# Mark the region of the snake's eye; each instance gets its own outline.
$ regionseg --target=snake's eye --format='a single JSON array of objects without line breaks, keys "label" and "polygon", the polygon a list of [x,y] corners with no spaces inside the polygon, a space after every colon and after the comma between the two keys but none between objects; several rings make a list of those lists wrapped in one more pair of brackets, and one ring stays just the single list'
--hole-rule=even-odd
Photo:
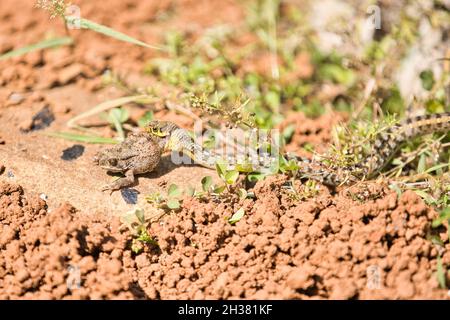
[{"label": "snake's eye", "polygon": [[110,159],[109,163],[110,163],[111,166],[117,166],[118,161],[116,160],[118,159]]},{"label": "snake's eye", "polygon": [[167,135],[168,134],[163,133],[160,127],[155,127],[157,128],[153,128],[151,129],[153,134],[159,137],[163,137]]}]

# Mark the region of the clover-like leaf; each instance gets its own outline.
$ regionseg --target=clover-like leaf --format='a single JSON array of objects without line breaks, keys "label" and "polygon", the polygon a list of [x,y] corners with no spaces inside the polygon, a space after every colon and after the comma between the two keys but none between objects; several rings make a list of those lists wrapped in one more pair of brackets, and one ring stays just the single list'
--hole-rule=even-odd
[{"label": "clover-like leaf", "polygon": [[226,170],[227,166],[226,163],[221,162],[217,162],[216,165],[216,170],[220,178],[221,177],[223,180],[225,177]]},{"label": "clover-like leaf", "polygon": [[213,189],[213,193],[216,194],[220,194],[226,190],[226,186],[224,185],[216,187]]},{"label": "clover-like leaf", "polygon": [[181,190],[177,185],[173,184],[172,183],[169,187],[168,192],[168,196],[171,197],[177,197],[181,195]]},{"label": "clover-like leaf", "polygon": [[240,221],[243,216],[244,216],[245,212],[243,208],[240,208],[237,212],[233,214],[233,216],[227,221],[231,224],[234,224],[239,221]]},{"label": "clover-like leaf", "polygon": [[144,224],[145,222],[145,217],[144,210],[139,208],[135,209],[134,213],[137,218],[141,224]]},{"label": "clover-like leaf", "polygon": [[201,182],[203,191],[208,192],[210,190],[212,183],[212,177],[210,176],[206,176],[202,178]]},{"label": "clover-like leaf", "polygon": [[238,195],[240,199],[244,199],[247,198],[248,193],[247,190],[246,190],[242,188],[241,187],[238,191]]},{"label": "clover-like leaf", "polygon": [[239,171],[235,170],[231,170],[233,171],[227,171],[224,177],[225,182],[229,185],[230,185],[234,184],[237,180],[239,176]]},{"label": "clover-like leaf", "polygon": [[176,199],[169,199],[167,202],[167,207],[171,209],[179,209],[181,206],[180,201]]},{"label": "clover-like leaf", "polygon": [[129,116],[129,114],[127,110],[123,108],[114,108],[112,109],[111,109],[108,115],[108,121],[112,123],[114,123],[116,119],[117,120],[121,123],[123,123],[128,120]]}]

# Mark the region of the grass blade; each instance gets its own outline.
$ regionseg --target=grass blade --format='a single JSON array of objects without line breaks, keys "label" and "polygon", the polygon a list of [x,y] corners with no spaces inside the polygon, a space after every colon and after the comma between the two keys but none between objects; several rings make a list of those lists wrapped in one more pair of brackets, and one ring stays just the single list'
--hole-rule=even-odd
[{"label": "grass blade", "polygon": [[422,190],[414,190],[414,192],[422,198],[427,204],[431,204],[436,202],[436,199],[435,199],[430,195],[426,192]]},{"label": "grass blade", "polygon": [[431,172],[439,170],[443,168],[448,167],[450,166],[450,164],[446,163],[442,163],[444,164],[439,164],[432,167],[426,170],[425,173],[431,173]]},{"label": "grass blade", "polygon": [[148,48],[159,50],[166,50],[162,47],[148,44],[125,34],[108,27],[86,19],[74,17],[65,17],[69,23],[79,23],[81,28],[91,30],[113,38],[118,40],[127,42]]},{"label": "grass blade", "polygon": [[138,103],[143,102],[150,97],[147,95],[139,95],[137,96],[129,96],[111,100],[106,101],[101,103],[89,110],[83,113],[76,116],[68,121],[67,124],[70,128],[77,128],[76,122],[80,120],[94,115],[99,113],[113,108],[122,106],[124,104],[134,102]]},{"label": "grass blade", "polygon": [[99,136],[92,136],[66,132],[49,132],[51,133],[46,133],[44,134],[53,137],[60,138],[68,140],[83,142],[87,143],[100,144],[116,144],[119,142],[116,140],[111,138],[107,138]]},{"label": "grass blade", "polygon": [[14,50],[8,52],[0,56],[0,61],[19,56],[35,51],[55,47],[65,45],[69,45],[73,43],[73,39],[69,37],[62,37],[58,38],[55,38],[47,40],[44,40],[35,44],[30,45]]},{"label": "grass blade", "polygon": [[440,255],[438,255],[437,260],[437,271],[436,273],[438,282],[441,288],[444,289],[446,288],[446,275],[445,277],[446,269],[444,272],[444,267]]}]

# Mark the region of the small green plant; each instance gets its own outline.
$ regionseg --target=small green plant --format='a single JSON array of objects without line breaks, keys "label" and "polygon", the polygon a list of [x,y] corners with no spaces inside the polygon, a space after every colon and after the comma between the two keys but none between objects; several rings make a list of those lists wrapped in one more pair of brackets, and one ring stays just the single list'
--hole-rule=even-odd
[{"label": "small green plant", "polygon": [[290,198],[296,201],[302,201],[313,198],[319,194],[320,190],[316,182],[312,180],[308,180],[298,188],[297,189],[292,181],[291,181],[284,186],[283,187],[283,188]]},{"label": "small green plant", "polygon": [[[80,120],[99,114],[100,114],[114,126],[118,132],[122,131],[119,135],[119,139],[122,139],[123,133],[122,126],[123,122],[125,122],[128,117],[128,113],[121,107],[128,103],[133,103],[144,104],[153,101],[152,97],[148,95],[138,95],[136,96],[131,96],[105,101],[86,111],[74,117],[67,122],[67,126],[76,130],[89,133],[88,134],[84,134],[68,132],[56,132],[46,133],[47,135],[64,139],[89,143],[104,143],[115,144],[119,142],[119,140],[98,136],[89,129],[78,124]],[[118,109],[105,115],[104,111]]]},{"label": "small green plant", "polygon": [[214,97],[214,101],[210,104],[208,97],[204,94],[200,96],[197,96],[193,94],[190,95],[190,103],[191,107],[195,109],[199,109],[203,112],[212,115],[216,114],[216,115],[220,116],[221,120],[225,121],[228,127],[235,126],[243,125],[250,128],[255,128],[255,123],[251,113],[250,115],[245,109],[250,100],[248,99],[241,103],[241,96],[238,97],[234,103],[226,104],[222,104],[216,92]]},{"label": "small green plant", "polygon": [[446,220],[447,222],[447,227],[448,237],[448,241],[450,241],[450,207],[448,207],[446,208],[440,212],[439,217],[432,221],[432,227],[434,228],[438,228],[440,225],[441,227]]},{"label": "small green plant", "polygon": [[72,3],[66,3],[65,0],[37,0],[36,5],[37,8],[40,8],[50,13],[50,18],[53,19],[57,17],[64,17],[66,13],[67,9],[71,4]]},{"label": "small green plant", "polygon": [[212,183],[212,177],[210,176],[204,176],[201,181],[202,187],[202,191],[196,191],[192,188],[191,196],[201,199],[206,199],[210,197],[219,197],[226,190],[226,186],[224,185],[216,185]]},{"label": "small green plant", "polygon": [[334,141],[328,154],[324,155],[324,162],[332,166],[341,167],[348,167],[360,162],[365,157],[371,155],[373,145],[377,137],[382,133],[387,132],[389,128],[393,126],[397,121],[395,117],[387,117],[379,121],[374,122],[358,121],[350,123],[348,126],[338,126],[334,128],[333,135]]},{"label": "small green plant", "polygon": [[232,185],[233,186],[236,182],[239,177],[240,172],[236,169],[230,170],[227,169],[227,164],[223,163],[216,163],[216,170],[219,176],[223,181],[225,185],[229,192]]},{"label": "small green plant", "polygon": [[102,112],[101,117],[106,120],[115,128],[117,132],[119,137],[119,141],[124,141],[125,139],[125,134],[123,128],[123,123],[124,123],[128,120],[129,116],[129,114],[127,110],[123,108],[113,108],[107,113],[103,113]]},{"label": "small green plant", "polygon": [[181,208],[182,198],[183,195],[191,195],[192,191],[191,187],[184,191],[174,184],[171,184],[168,189],[166,194],[164,195],[158,192],[151,194],[146,197],[146,201],[157,206],[157,207],[167,211],[178,210]]},{"label": "small green plant", "polygon": [[121,221],[125,224],[133,235],[133,239],[131,245],[131,249],[134,253],[138,254],[142,251],[145,244],[149,245],[158,246],[158,244],[149,234],[147,229],[148,227],[148,223],[145,216],[144,210],[137,208],[128,212],[121,217]]},{"label": "small green plant", "polygon": [[54,18],[58,17],[64,20],[65,23],[69,23],[72,25],[78,25],[82,29],[88,29],[116,39],[122,41],[130,43],[148,48],[159,50],[166,50],[163,48],[158,46],[150,45],[120,32],[105,26],[83,18],[69,15],[67,15],[68,9],[71,5],[71,3],[67,3],[63,0],[38,0],[36,3],[36,7],[44,10],[50,12],[50,18]]}]

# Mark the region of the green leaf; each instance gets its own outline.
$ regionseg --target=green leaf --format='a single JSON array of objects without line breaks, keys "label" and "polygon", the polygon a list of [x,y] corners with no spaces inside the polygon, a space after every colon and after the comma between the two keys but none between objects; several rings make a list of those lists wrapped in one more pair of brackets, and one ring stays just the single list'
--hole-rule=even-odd
[{"label": "green leaf", "polygon": [[130,211],[126,213],[122,215],[121,215],[120,219],[122,223],[126,224],[130,230],[132,230],[132,226],[135,222],[136,224],[136,216],[135,211]]},{"label": "green leaf", "polygon": [[44,133],[45,135],[53,137],[60,138],[68,140],[83,142],[97,144],[117,144],[118,142],[117,140],[110,138],[100,137],[102,136],[84,135],[66,132],[50,132],[48,133]]},{"label": "green leaf", "polygon": [[171,197],[177,197],[181,195],[181,189],[176,185],[175,184],[171,184],[168,189],[168,196]]},{"label": "green leaf", "polygon": [[150,203],[158,204],[162,202],[163,200],[163,198],[159,192],[156,192],[146,196],[146,201]]},{"label": "green leaf", "polygon": [[385,113],[392,114],[402,114],[405,108],[404,107],[404,101],[398,88],[394,87],[389,90],[385,99],[382,103],[382,109]]},{"label": "green leaf", "polygon": [[446,111],[445,104],[442,100],[435,99],[431,99],[431,100],[426,101],[425,105],[427,113],[439,113],[444,112]]},{"label": "green leaf", "polygon": [[307,144],[306,142],[303,146],[303,149],[308,152],[314,153],[315,148],[313,144],[307,142]]},{"label": "green leaf", "polygon": [[65,45],[69,45],[73,43],[73,39],[69,37],[60,37],[42,41],[37,43],[14,50],[8,52],[0,56],[0,61],[5,60],[9,58],[20,56],[34,51],[50,48]]},{"label": "green leaf", "polygon": [[400,187],[396,184],[393,184],[389,186],[389,188],[395,191],[397,195],[397,197],[400,197],[402,195],[402,191]]},{"label": "green leaf", "polygon": [[450,164],[445,163],[443,164],[439,164],[432,167],[426,170],[425,173],[430,173],[434,171],[437,171],[445,167],[446,167],[450,166]]},{"label": "green leaf", "polygon": [[422,87],[426,90],[430,91],[433,87],[435,82],[433,72],[430,70],[425,70],[420,73],[420,78],[422,83]]},{"label": "green leaf", "polygon": [[178,31],[168,31],[165,37],[165,41],[167,45],[167,49],[169,53],[173,56],[177,56],[178,55],[181,48],[182,48],[183,40],[182,34]]},{"label": "green leaf", "polygon": [[148,123],[148,122],[152,121],[154,117],[153,112],[154,111],[147,111],[144,115],[144,116],[139,119],[138,122],[139,127],[145,127]]},{"label": "green leaf", "polygon": [[86,19],[82,18],[80,19],[76,17],[71,17],[67,16],[66,19],[69,23],[75,23],[75,24],[79,22],[81,28],[91,30],[116,39],[122,41],[130,43],[148,48],[165,51],[165,48],[159,46],[151,45],[136,39],[125,34],[108,27]]},{"label": "green leaf", "polygon": [[414,192],[420,196],[427,204],[432,204],[436,202],[436,201],[431,195],[427,193],[422,190],[414,190]]},{"label": "green leaf", "polygon": [[248,191],[242,188],[241,187],[238,191],[238,195],[240,199],[244,199],[247,198],[248,193],[246,192]]},{"label": "green leaf", "polygon": [[236,171],[244,173],[249,173],[254,171],[253,165],[250,163],[238,163],[237,165],[236,163],[235,169]]},{"label": "green leaf", "polygon": [[218,162],[216,164],[216,170],[219,176],[223,179],[225,178],[225,174],[227,166],[226,163]]},{"label": "green leaf", "polygon": [[181,205],[180,206],[180,201],[176,199],[169,199],[167,202],[167,204],[168,208],[173,209],[179,209]]},{"label": "green leaf", "polygon": [[203,191],[206,192],[208,192],[210,190],[212,183],[212,177],[210,176],[206,176],[202,178],[201,182]]},{"label": "green leaf", "polygon": [[263,180],[267,175],[262,173],[251,173],[253,174],[249,174],[247,178],[249,182],[255,182]]},{"label": "green leaf", "polygon": [[[448,207],[446,208],[440,212],[439,217],[432,221],[432,227],[435,228],[440,226],[446,220],[450,220],[450,207]],[[450,228],[450,223],[449,226]]]},{"label": "green leaf", "polygon": [[145,217],[144,210],[143,210],[139,208],[135,209],[134,213],[135,215],[138,219],[141,224],[144,224],[145,222]]},{"label": "green leaf", "polygon": [[426,168],[426,159],[427,157],[425,153],[421,154],[420,156],[417,170],[419,174],[425,172]]},{"label": "green leaf", "polygon": [[225,177],[225,182],[229,185],[231,185],[235,183],[239,176],[239,171],[235,170],[231,171],[226,172]]},{"label": "green leaf", "polygon": [[120,108],[114,108],[112,109],[111,109],[106,118],[108,122],[112,124],[115,128],[119,136],[121,141],[125,140],[125,134],[122,125],[128,118],[128,112],[126,109]]},{"label": "green leaf", "polygon": [[295,131],[295,126],[296,125],[292,124],[290,125],[289,125],[283,130],[282,135],[286,143],[289,143]]},{"label": "green leaf", "polygon": [[265,96],[265,100],[270,109],[276,112],[278,112],[281,103],[280,101],[280,97],[278,93],[273,91],[269,91]]},{"label": "green leaf", "polygon": [[320,71],[320,75],[325,79],[333,80],[335,82],[343,84],[347,86],[351,86],[355,81],[356,77],[353,71],[350,69],[345,68],[339,65],[333,64],[326,64],[322,65],[319,71]]},{"label": "green leaf", "polygon": [[437,260],[437,271],[436,275],[437,275],[438,282],[441,288],[444,289],[446,288],[446,274],[445,276],[446,271],[444,271],[444,269],[440,255],[438,255]]},{"label": "green leaf", "polygon": [[237,212],[233,214],[233,216],[227,221],[231,224],[234,224],[239,221],[240,221],[243,216],[244,216],[245,212],[243,208],[240,208]]},{"label": "green leaf", "polygon": [[226,190],[226,186],[224,185],[214,188],[213,193],[216,194],[220,194]]},{"label": "green leaf", "polygon": [[123,123],[127,121],[129,117],[129,114],[127,110],[123,108],[113,108],[115,109],[111,109],[109,113],[109,119],[115,119],[119,121],[121,123]]}]

